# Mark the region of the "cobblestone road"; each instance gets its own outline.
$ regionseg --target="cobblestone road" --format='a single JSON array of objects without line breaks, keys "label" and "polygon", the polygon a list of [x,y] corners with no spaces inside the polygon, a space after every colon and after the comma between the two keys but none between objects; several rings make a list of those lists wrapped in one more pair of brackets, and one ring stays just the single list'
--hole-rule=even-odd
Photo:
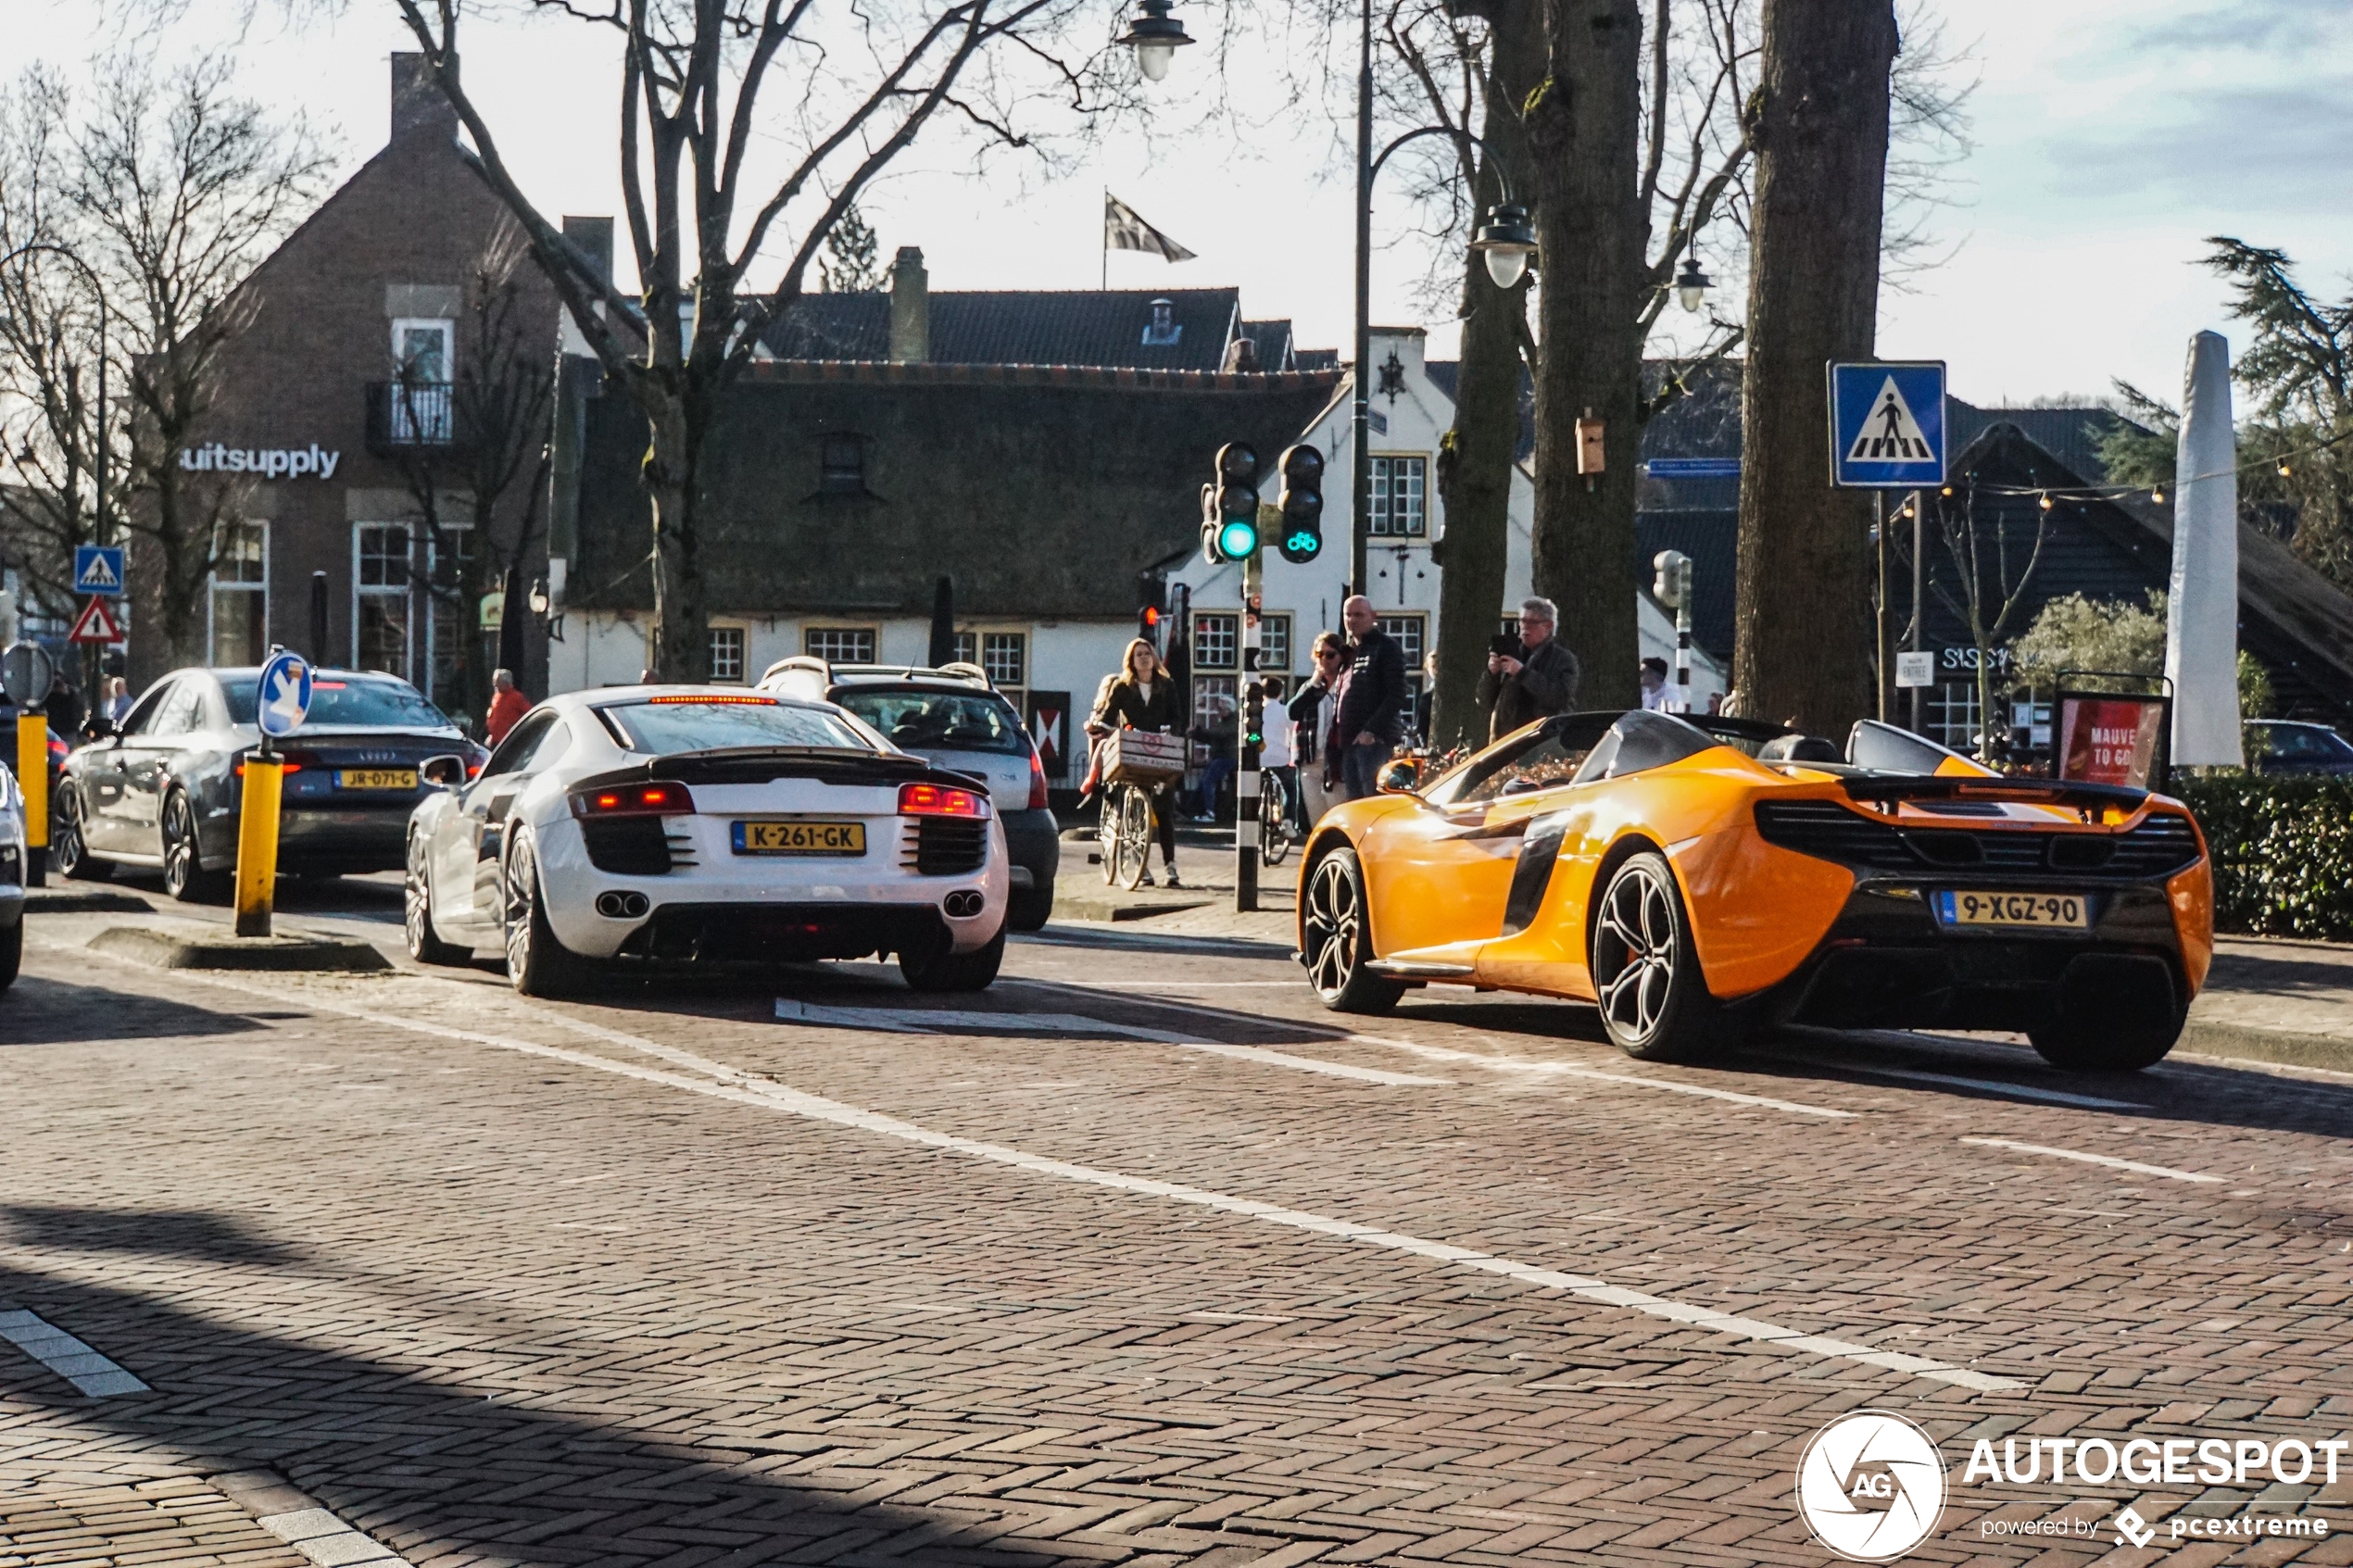
[{"label": "cobblestone road", "polygon": [[[520,1000],[485,972],[202,979],[118,963],[55,937],[0,1008],[0,1306],[49,1326],[0,1348],[0,1562],[570,1563],[1825,1563],[1793,1501],[1799,1453],[1825,1422],[1867,1408],[1900,1412],[1933,1435],[1950,1469],[1944,1515],[1914,1562],[2353,1563],[2353,1454],[2341,1474],[2134,1485],[1964,1478],[1976,1442],[2047,1455],[2032,1439],[2322,1443],[2353,1437],[2353,1077],[2177,1062],[2130,1078],[2066,1078],[1985,1041],[1783,1035],[1705,1070],[1633,1064],[1600,1044],[1590,1012],[1432,989],[1380,1021],[1315,1011],[1276,947],[1059,929],[1014,947],[1007,982],[943,1021],[878,965],[843,965],[775,985],[684,984],[571,1006]],[[147,1387],[93,1399],[35,1352],[68,1334]],[[2328,1536],[2206,1537],[2205,1529],[2324,1520]],[[2156,1529],[2145,1549],[2118,1543],[2126,1504]]]}]

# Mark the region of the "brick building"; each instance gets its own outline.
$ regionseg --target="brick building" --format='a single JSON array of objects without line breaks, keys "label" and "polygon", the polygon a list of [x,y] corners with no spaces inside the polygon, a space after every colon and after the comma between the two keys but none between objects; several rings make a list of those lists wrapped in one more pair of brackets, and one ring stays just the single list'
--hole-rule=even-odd
[{"label": "brick building", "polygon": [[[233,486],[229,526],[190,649],[135,633],[128,655],[134,689],[190,656],[219,666],[254,662],[273,641],[328,662],[392,671],[460,709],[497,652],[476,593],[523,544],[526,576],[544,559],[544,477],[536,469],[549,415],[543,400],[526,431],[484,430],[466,390],[492,377],[550,378],[560,308],[502,207],[457,139],[457,120],[413,55],[392,56],[390,139],[254,271],[236,303],[251,319],[221,351],[214,405],[178,460],[198,483]],[[525,458],[503,478],[484,471],[484,453],[515,436]],[[530,648],[524,674],[531,690],[544,678],[544,650]],[[133,565],[132,590],[153,596],[157,574]],[[161,624],[147,603],[133,626]]]}]

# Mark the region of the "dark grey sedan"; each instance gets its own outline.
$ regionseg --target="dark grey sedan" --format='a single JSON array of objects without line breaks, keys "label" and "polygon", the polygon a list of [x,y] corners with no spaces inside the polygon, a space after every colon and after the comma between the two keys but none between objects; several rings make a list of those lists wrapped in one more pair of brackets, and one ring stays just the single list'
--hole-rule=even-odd
[{"label": "dark grey sedan", "polygon": [[[247,668],[180,670],[157,682],[125,717],[120,730],[75,751],[64,765],[54,805],[51,857],[63,875],[102,879],[119,866],[160,869],[167,892],[180,900],[220,897],[235,864],[244,758],[260,744],[255,719],[258,670]],[[407,818],[424,793],[418,767],[428,757],[457,753],[476,768],[485,753],[409,684],[384,674],[323,670],[315,676],[313,702],[304,725],[279,744],[285,759],[278,866],[289,873],[335,874],[397,870],[404,865]]]}]

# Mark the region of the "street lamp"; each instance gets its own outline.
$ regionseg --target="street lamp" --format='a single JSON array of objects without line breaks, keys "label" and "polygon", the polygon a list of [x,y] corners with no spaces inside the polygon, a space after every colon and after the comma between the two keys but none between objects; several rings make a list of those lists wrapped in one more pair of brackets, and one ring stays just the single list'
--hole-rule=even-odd
[{"label": "street lamp", "polygon": [[1165,79],[1176,48],[1195,42],[1186,34],[1182,22],[1171,16],[1172,0],[1139,0],[1138,9],[1127,32],[1114,42],[1134,47],[1139,71],[1146,80],[1156,82]]},{"label": "street lamp", "polygon": [[1490,208],[1487,223],[1478,229],[1470,248],[1482,256],[1490,279],[1498,289],[1510,290],[1520,282],[1538,248],[1536,235],[1525,207],[1505,202]]},{"label": "street lamp", "polygon": [[1695,252],[1687,253],[1674,284],[1681,306],[1686,312],[1696,313],[1702,308],[1708,290],[1712,287],[1712,280],[1701,270]]}]

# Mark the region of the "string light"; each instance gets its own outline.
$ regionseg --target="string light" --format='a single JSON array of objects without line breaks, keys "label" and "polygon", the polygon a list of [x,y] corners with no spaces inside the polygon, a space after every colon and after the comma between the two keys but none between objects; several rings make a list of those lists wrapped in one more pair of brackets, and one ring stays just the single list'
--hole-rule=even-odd
[{"label": "string light", "polygon": [[2163,505],[2165,498],[2163,488],[2159,485],[2151,487],[2151,501],[2158,505]]},{"label": "string light", "polygon": [[[2005,486],[1977,482],[1975,491],[1993,496],[2035,496],[2044,510],[2053,509],[2053,496],[2077,501],[2120,501],[2145,494],[2154,504],[2164,505],[2167,485],[2161,482],[2151,485],[2087,485],[2054,490],[2043,487]],[[2284,478],[2292,475],[2294,458],[2322,453],[2353,439],[2353,429],[2271,458],[2251,458],[2230,469],[2188,476],[2191,481],[2215,479],[2248,473],[2266,461],[2271,463],[2277,476]],[[1952,485],[1944,485],[1940,492],[1948,497],[1954,493]]]},{"label": "string light", "polygon": [[2054,509],[2055,503],[2052,497],[2046,493],[2041,495],[2039,502],[2041,509],[2047,511]]},{"label": "string light", "polygon": [[2285,457],[2277,460],[2275,467],[2278,476],[2284,478],[2289,476],[2291,471],[2290,466]]}]

